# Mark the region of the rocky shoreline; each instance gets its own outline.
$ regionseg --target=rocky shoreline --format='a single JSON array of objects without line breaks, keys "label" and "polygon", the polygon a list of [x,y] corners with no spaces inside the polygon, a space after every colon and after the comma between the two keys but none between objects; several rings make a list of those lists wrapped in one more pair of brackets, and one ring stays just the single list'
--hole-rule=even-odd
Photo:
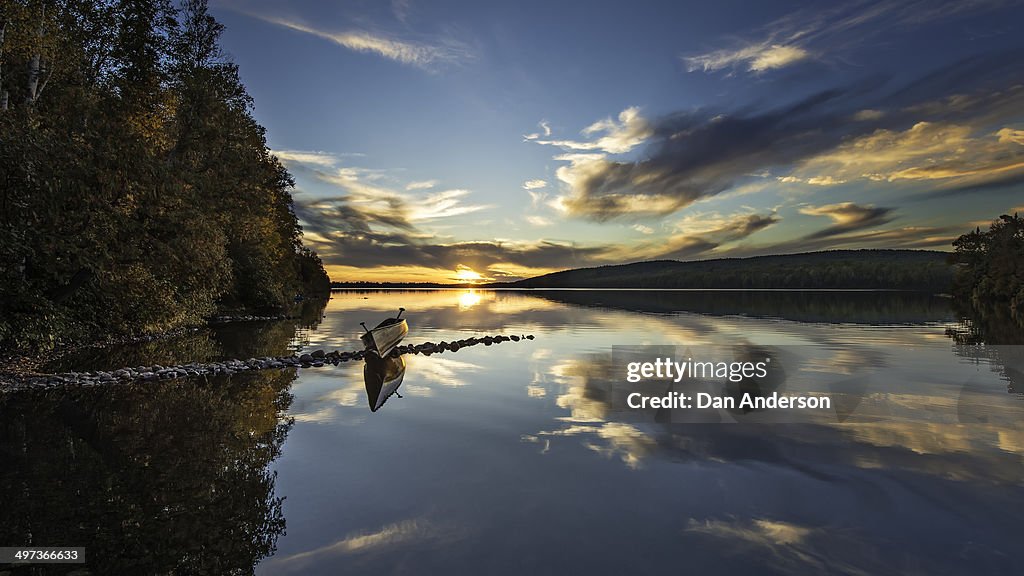
[{"label": "rocky shoreline", "polygon": [[[367,355],[365,351],[325,351],[321,349],[308,353],[298,353],[289,356],[250,358],[245,360],[235,359],[203,363],[193,363],[171,366],[154,365],[150,366],[126,367],[109,371],[72,372],[56,374],[0,374],[0,391],[8,391],[66,386],[94,386],[121,383],[144,382],[206,376],[228,375],[244,371],[291,368],[319,368],[328,364],[337,365],[344,362],[361,360]],[[460,340],[401,345],[392,350],[391,357],[406,354],[422,354],[427,356],[447,352],[456,352],[463,348],[479,345],[489,346],[506,342],[516,342],[535,339],[533,335],[490,335],[482,337],[472,337]]]}]

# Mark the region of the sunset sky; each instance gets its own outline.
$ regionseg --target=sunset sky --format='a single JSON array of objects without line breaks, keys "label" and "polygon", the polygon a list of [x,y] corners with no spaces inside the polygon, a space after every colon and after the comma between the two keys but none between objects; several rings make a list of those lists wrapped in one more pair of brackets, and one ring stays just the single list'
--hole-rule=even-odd
[{"label": "sunset sky", "polygon": [[255,116],[267,128],[269,145],[296,178],[295,204],[308,244],[320,253],[333,280],[432,281],[514,279],[567,268],[652,259],[693,259],[845,248],[947,248],[954,237],[1024,203],[1024,5],[1009,1],[711,2],[468,2],[412,0],[350,2],[221,0],[212,2],[213,14],[228,27],[222,41],[255,101]]}]

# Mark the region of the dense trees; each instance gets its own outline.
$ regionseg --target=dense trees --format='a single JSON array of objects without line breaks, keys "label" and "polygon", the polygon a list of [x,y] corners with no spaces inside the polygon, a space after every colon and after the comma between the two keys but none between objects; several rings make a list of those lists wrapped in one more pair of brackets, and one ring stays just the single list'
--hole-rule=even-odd
[{"label": "dense trees", "polygon": [[955,294],[961,299],[982,308],[1007,306],[1016,313],[1024,313],[1024,217],[1001,215],[986,231],[977,230],[961,236],[953,243],[955,251],[952,259],[957,265],[954,286]]},{"label": "dense trees", "polygon": [[0,347],[48,347],[62,340],[157,330],[199,322],[219,307],[271,308],[285,305],[298,292],[325,290],[329,283],[318,257],[301,245],[300,229],[292,209],[290,175],[267,148],[264,131],[251,116],[252,102],[239,78],[237,67],[222,56],[217,43],[223,27],[208,14],[205,0],[187,0],[175,7],[167,0],[2,0],[0,47],[0,335]]},{"label": "dense trees", "polygon": [[611,288],[763,289],[900,289],[944,292],[948,290],[951,276],[945,253],[929,251],[897,250],[838,250],[802,254],[723,259],[687,262],[671,261],[658,261],[572,270],[550,274],[509,284],[514,287],[547,288],[575,287]]}]

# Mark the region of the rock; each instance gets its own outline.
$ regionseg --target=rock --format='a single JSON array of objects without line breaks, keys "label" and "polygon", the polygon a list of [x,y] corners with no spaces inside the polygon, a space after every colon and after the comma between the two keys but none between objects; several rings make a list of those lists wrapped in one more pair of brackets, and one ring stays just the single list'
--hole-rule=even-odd
[{"label": "rock", "polygon": [[516,342],[520,341],[520,337],[515,335],[512,335],[510,338],[511,340]]},{"label": "rock", "polygon": [[311,357],[317,359],[322,359],[325,357],[325,353],[323,349],[319,349],[313,352],[312,351]]},{"label": "rock", "polygon": [[535,339],[533,335],[528,335],[527,334],[526,339],[531,340]]},{"label": "rock", "polygon": [[307,363],[312,362],[313,358],[310,354],[303,354],[299,357],[299,361],[303,363]]}]

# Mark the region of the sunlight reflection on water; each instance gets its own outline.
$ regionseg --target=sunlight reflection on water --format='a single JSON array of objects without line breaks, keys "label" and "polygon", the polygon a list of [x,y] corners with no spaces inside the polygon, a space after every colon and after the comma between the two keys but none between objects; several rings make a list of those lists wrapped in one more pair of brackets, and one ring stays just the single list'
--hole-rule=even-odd
[{"label": "sunlight reflection on water", "polygon": [[[999,554],[999,570],[1021,565],[1011,537],[1024,513],[1020,475],[1024,454],[1021,397],[1006,392],[1006,377],[992,361],[988,366],[959,356],[943,330],[956,322],[944,303],[921,295],[764,295],[731,307],[729,294],[718,299],[692,295],[473,291],[336,292],[311,347],[344,342],[358,321],[404,306],[411,326],[408,342],[451,340],[493,333],[538,335],[536,340],[463,350],[455,354],[409,357],[403,399],[390,401],[381,413],[367,419],[354,368],[303,373],[293,388],[297,426],[288,439],[303,454],[339,454],[339,458],[293,459],[287,450],[278,464],[279,488],[292,494],[284,510],[298,527],[280,540],[278,556],[260,567],[267,573],[288,573],[293,555],[312,550],[323,558],[303,557],[302,573],[328,573],[337,565],[356,572],[395,568],[395,556],[437,567],[492,565],[484,558],[502,558],[508,567],[529,558],[528,566],[604,572],[675,566],[681,553],[710,573],[726,573],[758,563],[772,572],[818,571],[830,566],[871,573],[896,573],[910,564],[931,573],[975,573],[981,555]],[[608,370],[611,347],[620,344],[733,345],[790,346],[803,352],[790,385],[813,387],[822,374],[851,374],[867,366],[874,375],[858,406],[866,420],[839,425],[834,415],[815,424],[709,426],[658,421],[656,415],[622,408]],[[410,535],[371,552],[323,548],[392,522],[445,523],[444,538]],[[970,404],[986,414],[985,422],[963,423],[957,411],[963,382],[969,379],[978,398]],[[306,493],[313,475],[341,489]],[[619,545],[647,555],[639,563]]]}]

